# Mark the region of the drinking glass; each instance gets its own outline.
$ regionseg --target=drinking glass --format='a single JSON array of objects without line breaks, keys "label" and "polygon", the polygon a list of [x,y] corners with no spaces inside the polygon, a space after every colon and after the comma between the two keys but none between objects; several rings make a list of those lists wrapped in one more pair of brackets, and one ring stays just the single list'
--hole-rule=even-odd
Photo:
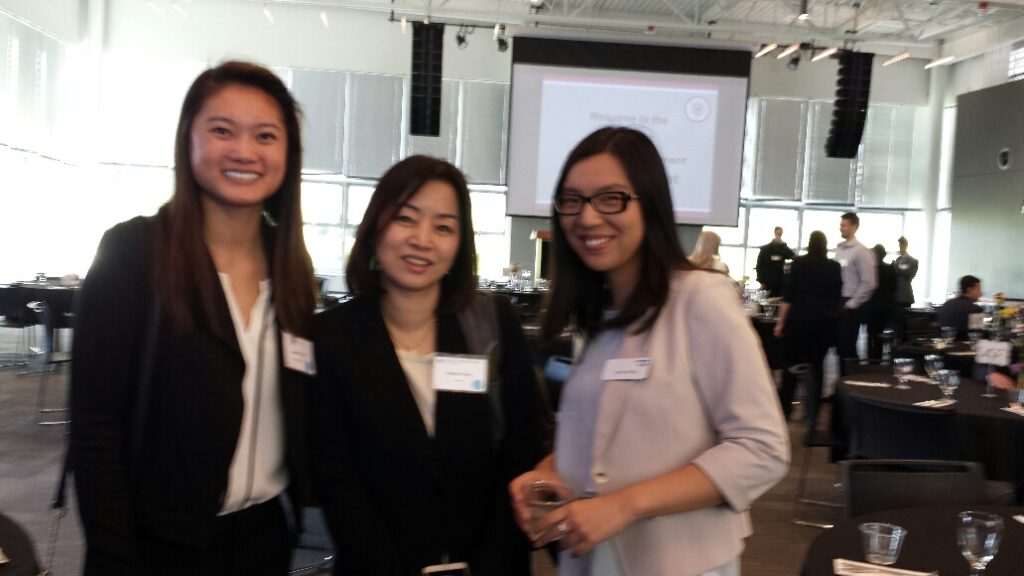
[{"label": "drinking glass", "polygon": [[983,336],[982,332],[978,331],[970,331],[968,334],[968,338],[970,342],[971,350],[975,350],[977,346],[977,343],[981,340]]},{"label": "drinking glass", "polygon": [[954,327],[945,326],[941,328],[941,333],[946,345],[949,346],[953,344],[956,338],[957,334],[957,329]]},{"label": "drinking glass", "polygon": [[952,399],[953,394],[960,383],[960,375],[958,370],[950,369],[938,369],[935,378],[943,394],[946,399]]},{"label": "drinking glass", "polygon": [[891,524],[876,522],[869,522],[858,525],[862,536],[862,541],[865,559],[872,564],[889,565],[894,564],[898,558],[904,538],[907,532],[904,528]]},{"label": "drinking glass", "polygon": [[1015,387],[1007,390],[1007,395],[1010,408],[1020,408],[1022,405],[1022,400],[1024,400],[1024,390]]},{"label": "drinking glass", "polygon": [[944,361],[943,356],[936,354],[929,354],[924,356],[924,368],[931,381],[932,384],[936,384],[936,372],[944,367]]},{"label": "drinking glass", "polygon": [[957,539],[962,554],[970,565],[972,575],[980,575],[998,551],[1003,528],[1003,520],[1001,516],[975,511],[963,511],[958,514]]},{"label": "drinking glass", "polygon": [[572,491],[568,486],[556,481],[539,480],[524,487],[524,498],[531,515],[530,530],[532,538],[540,535],[540,531],[536,529],[537,524],[550,512],[573,500],[574,496]]},{"label": "drinking glass", "polygon": [[898,389],[909,389],[910,387],[907,383],[907,378],[906,377],[913,373],[914,367],[914,360],[911,358],[895,358],[893,364],[894,374],[899,382],[895,388]]}]

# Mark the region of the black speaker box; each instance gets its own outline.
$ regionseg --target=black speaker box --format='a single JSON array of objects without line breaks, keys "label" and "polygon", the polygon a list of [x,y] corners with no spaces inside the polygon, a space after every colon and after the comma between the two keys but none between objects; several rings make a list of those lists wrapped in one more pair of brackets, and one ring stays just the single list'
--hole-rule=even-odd
[{"label": "black speaker box", "polygon": [[839,158],[855,158],[860,143],[867,114],[872,65],[874,54],[848,51],[843,51],[839,57],[839,67],[832,122],[826,145],[826,153],[828,157]]},{"label": "black speaker box", "polygon": [[428,24],[413,22],[412,60],[410,104],[410,134],[422,136],[439,136],[440,129],[442,72],[444,24]]}]

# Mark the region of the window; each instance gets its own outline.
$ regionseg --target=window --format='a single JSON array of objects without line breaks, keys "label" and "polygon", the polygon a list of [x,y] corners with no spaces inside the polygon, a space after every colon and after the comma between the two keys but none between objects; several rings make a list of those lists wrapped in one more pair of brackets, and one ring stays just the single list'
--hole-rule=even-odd
[{"label": "window", "polygon": [[1024,42],[1016,42],[1013,46],[1009,54],[1008,73],[1008,78],[1010,82],[1024,78]]}]

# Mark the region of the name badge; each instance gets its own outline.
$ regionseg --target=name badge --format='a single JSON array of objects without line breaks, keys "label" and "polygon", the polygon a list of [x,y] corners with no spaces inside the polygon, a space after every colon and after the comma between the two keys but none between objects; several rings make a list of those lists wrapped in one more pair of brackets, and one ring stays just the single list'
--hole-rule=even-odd
[{"label": "name badge", "polygon": [[282,354],[285,367],[309,375],[316,375],[316,369],[313,344],[310,340],[295,336],[287,332],[282,332],[283,353]]},{"label": "name badge", "polygon": [[902,263],[898,266],[900,270],[905,270],[909,268],[909,264],[902,264]]},{"label": "name badge", "polygon": [[837,259],[837,260],[842,268],[844,268],[848,265],[848,261],[844,258],[845,259]]},{"label": "name badge", "polygon": [[645,356],[640,358],[629,358],[611,359],[605,362],[601,376],[602,380],[646,380],[649,374],[651,361]]},{"label": "name badge", "polygon": [[438,354],[434,357],[432,376],[434,390],[443,391],[473,393],[487,393],[488,359],[482,356],[466,355],[448,355]]},{"label": "name badge", "polygon": [[1010,364],[1012,342],[983,340],[977,343],[975,359],[976,363],[985,364],[1004,367]]},{"label": "name badge", "polygon": [[770,257],[771,261],[778,261],[782,260],[782,257],[779,255],[773,255]]}]

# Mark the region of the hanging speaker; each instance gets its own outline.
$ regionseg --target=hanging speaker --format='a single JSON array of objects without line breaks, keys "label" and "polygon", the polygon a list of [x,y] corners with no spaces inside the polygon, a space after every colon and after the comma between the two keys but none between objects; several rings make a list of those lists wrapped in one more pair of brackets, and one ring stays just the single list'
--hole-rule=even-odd
[{"label": "hanging speaker", "polygon": [[828,157],[839,158],[855,158],[862,137],[867,114],[872,65],[874,54],[861,52],[843,51],[839,57],[839,67],[832,122],[826,145],[826,153]]},{"label": "hanging speaker", "polygon": [[422,136],[439,136],[440,129],[442,72],[444,24],[426,24],[414,21],[413,28],[411,85],[410,102],[410,134]]}]

